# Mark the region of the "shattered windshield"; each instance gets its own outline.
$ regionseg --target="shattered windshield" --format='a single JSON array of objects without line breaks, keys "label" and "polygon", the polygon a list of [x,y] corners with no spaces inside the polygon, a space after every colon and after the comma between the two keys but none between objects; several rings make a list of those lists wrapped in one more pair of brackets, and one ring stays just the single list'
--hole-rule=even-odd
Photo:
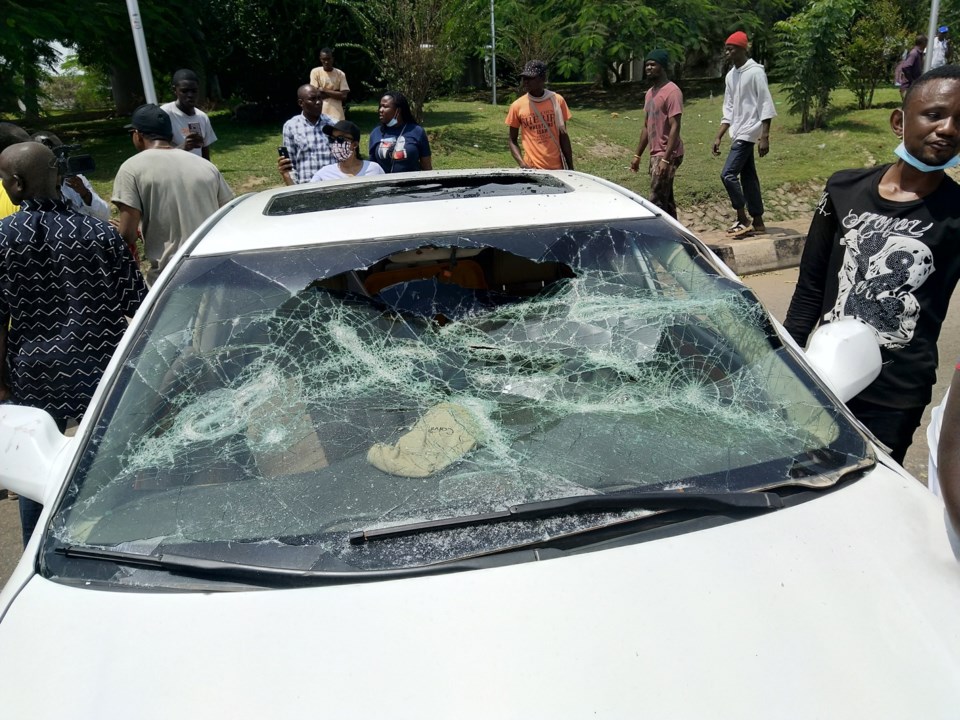
[{"label": "shattered windshield", "polygon": [[581,514],[427,533],[356,547],[346,540],[353,531],[499,510],[519,503],[647,489],[722,492],[763,489],[786,484],[828,484],[866,453],[864,441],[785,350],[751,291],[718,275],[693,244],[657,218],[590,227],[526,228],[461,236],[398,239],[186,259],[162,295],[113,385],[52,528],[55,542],[149,554],[170,548],[231,558],[255,551],[259,562],[304,569],[345,571],[415,567],[512,547],[643,515],[644,510]]}]

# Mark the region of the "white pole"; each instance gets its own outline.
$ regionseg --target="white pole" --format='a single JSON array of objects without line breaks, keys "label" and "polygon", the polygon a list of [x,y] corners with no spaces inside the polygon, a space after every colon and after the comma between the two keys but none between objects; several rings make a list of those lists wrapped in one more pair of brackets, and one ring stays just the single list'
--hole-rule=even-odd
[{"label": "white pole", "polygon": [[492,104],[497,106],[497,84],[496,61],[496,48],[495,25],[495,11],[494,4],[495,0],[490,0],[490,16],[491,38],[491,72],[492,94]]},{"label": "white pole", "polygon": [[145,102],[156,104],[157,98],[153,81],[142,23],[137,0],[126,0],[140,72],[144,90]]},{"label": "white pole", "polygon": [[929,70],[932,62],[932,48],[935,41],[936,33],[939,26],[938,18],[939,16],[939,8],[940,0],[932,0],[928,27],[927,40],[927,49],[924,55],[924,62],[923,67],[924,71]]}]

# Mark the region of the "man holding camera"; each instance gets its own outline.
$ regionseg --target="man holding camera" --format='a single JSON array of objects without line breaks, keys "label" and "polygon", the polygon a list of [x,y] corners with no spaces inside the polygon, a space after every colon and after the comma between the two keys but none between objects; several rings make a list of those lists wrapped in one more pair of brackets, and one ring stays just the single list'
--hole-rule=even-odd
[{"label": "man holding camera", "polygon": [[[0,181],[10,200],[21,209],[0,221],[0,369],[0,399],[48,411],[63,432],[69,420],[82,417],[103,372],[127,326],[125,318],[135,313],[146,291],[141,274],[120,236],[109,223],[78,213],[60,197],[55,156],[51,150],[38,142],[23,142],[10,146],[0,154]],[[28,541],[43,508],[36,502],[20,497],[20,510],[24,545]]]},{"label": "man holding camera", "polygon": [[[79,146],[67,146],[53,133],[48,131],[35,132],[32,139],[51,149],[57,158],[59,173],[62,179],[60,191],[64,199],[78,212],[106,221],[110,220],[110,208],[106,201],[101,198],[84,175],[72,168],[69,154],[70,150],[79,148]],[[83,168],[89,171],[93,169],[92,159],[88,156],[76,155],[72,160],[77,161],[87,159],[89,167]]]}]

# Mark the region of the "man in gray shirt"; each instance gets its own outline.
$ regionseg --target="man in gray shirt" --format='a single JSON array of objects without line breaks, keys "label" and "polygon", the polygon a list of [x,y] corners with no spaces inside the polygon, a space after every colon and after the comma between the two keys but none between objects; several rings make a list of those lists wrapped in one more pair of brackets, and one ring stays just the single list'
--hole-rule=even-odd
[{"label": "man in gray shirt", "polygon": [[172,125],[169,116],[156,104],[146,104],[134,111],[131,124],[125,126],[138,153],[121,164],[115,179],[112,200],[120,212],[119,231],[128,244],[135,243],[141,225],[146,255],[150,263],[147,279],[151,284],[185,240],[209,217],[232,198],[233,194],[218,169],[208,161],[191,153],[174,152]]}]

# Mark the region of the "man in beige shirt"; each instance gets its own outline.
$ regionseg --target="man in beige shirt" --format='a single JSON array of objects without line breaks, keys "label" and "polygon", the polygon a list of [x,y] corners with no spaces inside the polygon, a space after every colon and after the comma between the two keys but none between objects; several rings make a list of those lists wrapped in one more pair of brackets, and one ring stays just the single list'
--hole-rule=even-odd
[{"label": "man in beige shirt", "polygon": [[322,114],[326,115],[338,122],[346,119],[343,104],[347,99],[350,91],[345,73],[333,66],[334,60],[332,48],[322,48],[319,55],[321,66],[313,68],[310,74],[309,84],[321,90],[323,99]]}]

